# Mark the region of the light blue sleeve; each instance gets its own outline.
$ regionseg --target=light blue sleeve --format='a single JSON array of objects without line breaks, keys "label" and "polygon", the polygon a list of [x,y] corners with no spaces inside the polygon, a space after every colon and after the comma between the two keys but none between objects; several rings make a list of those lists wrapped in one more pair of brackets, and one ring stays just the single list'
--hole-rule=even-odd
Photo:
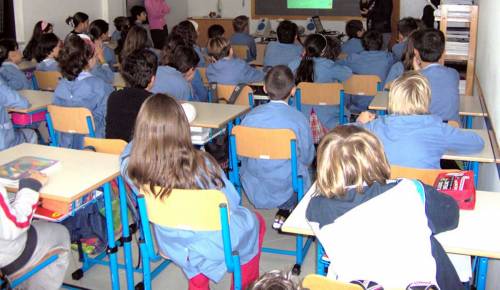
[{"label": "light blue sleeve", "polygon": [[9,87],[10,87],[15,90],[30,89],[32,89],[32,84],[27,78],[23,71],[20,70],[12,66],[2,66],[0,69],[0,74],[4,79]]},{"label": "light blue sleeve", "polygon": [[194,49],[197,54],[199,58],[200,59],[198,63],[198,67],[205,67],[206,65],[205,56],[202,50],[199,46],[195,45],[194,48]]},{"label": "light blue sleeve", "polygon": [[297,70],[300,65],[301,59],[297,59],[293,61],[288,64],[288,66],[292,71],[295,74]]},{"label": "light blue sleeve", "polygon": [[108,64],[102,64],[104,65],[98,64],[91,70],[91,74],[103,80],[107,83],[112,84],[114,80],[114,74],[112,70],[110,68]]},{"label": "light blue sleeve", "polygon": [[244,80],[243,82],[249,83],[262,82],[264,78],[264,73],[262,70],[254,68],[247,64],[245,64],[245,66],[242,72],[242,77]]},{"label": "light blue sleeve", "polygon": [[351,69],[349,67],[342,65],[336,64],[332,69],[330,73],[332,74],[335,79],[341,82],[343,82],[347,80],[351,77],[353,73]]},{"label": "light blue sleeve", "polygon": [[402,75],[404,71],[404,67],[402,62],[396,62],[396,63],[392,65],[390,70],[385,81],[385,82],[384,86],[389,83],[390,83]]},{"label": "light blue sleeve", "polygon": [[23,109],[31,107],[29,102],[26,98],[22,96],[16,91],[11,88],[2,80],[0,80],[0,106],[3,107]]},{"label": "light blue sleeve", "polygon": [[203,83],[201,76],[198,70],[197,70],[191,84],[193,89],[193,99],[194,101],[207,102],[208,100],[208,91],[204,84]]},{"label": "light blue sleeve", "polygon": [[465,154],[474,153],[478,152],[482,150],[484,146],[484,141],[479,135],[474,132],[461,129],[453,127],[443,123],[444,130],[443,131],[443,138],[446,142],[448,146],[447,149],[453,152],[461,154]]},{"label": "light blue sleeve", "polygon": [[111,69],[117,62],[115,53],[111,48],[106,45],[104,47],[104,58],[109,65]]},{"label": "light blue sleeve", "polygon": [[111,85],[107,83],[101,82],[101,84],[96,84],[94,88],[96,91],[96,95],[99,96],[95,107],[93,111],[94,119],[96,123],[96,136],[100,138],[104,138],[105,134],[105,120],[107,109],[107,104],[108,98],[113,89]]},{"label": "light blue sleeve", "polygon": [[310,165],[314,159],[315,153],[315,147],[314,147],[312,134],[310,126],[305,117],[301,116],[304,120],[300,123],[298,140],[299,142],[298,147],[299,151],[299,155],[298,157],[300,161],[304,164]]},{"label": "light blue sleeve", "polygon": [[221,170],[220,174],[222,179],[224,183],[224,188],[220,189],[225,195],[228,201],[230,211],[234,211],[239,205],[241,200],[241,198],[238,192],[235,188],[233,184],[228,180],[225,174]]}]

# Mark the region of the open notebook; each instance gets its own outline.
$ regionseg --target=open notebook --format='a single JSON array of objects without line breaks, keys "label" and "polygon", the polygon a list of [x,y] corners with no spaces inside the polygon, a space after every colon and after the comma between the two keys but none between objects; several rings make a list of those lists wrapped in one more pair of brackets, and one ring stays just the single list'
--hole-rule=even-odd
[{"label": "open notebook", "polygon": [[0,166],[0,184],[1,184],[7,187],[18,187],[20,180],[25,177],[28,176],[31,171],[37,171],[41,172],[45,174],[49,174],[56,169],[60,167],[60,162],[57,160],[48,159],[30,156],[24,156],[7,163]]}]

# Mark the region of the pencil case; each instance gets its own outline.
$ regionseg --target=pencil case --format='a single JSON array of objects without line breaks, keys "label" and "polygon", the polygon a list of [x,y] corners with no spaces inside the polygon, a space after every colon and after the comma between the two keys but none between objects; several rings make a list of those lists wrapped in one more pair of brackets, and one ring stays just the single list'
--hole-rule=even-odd
[{"label": "pencil case", "polygon": [[460,209],[467,210],[473,210],[475,206],[476,200],[476,191],[474,185],[474,176],[472,171],[462,171],[458,172],[441,173],[437,176],[434,186],[437,190],[454,198],[458,205]]},{"label": "pencil case", "polygon": [[40,122],[45,121],[45,119],[46,111],[41,111],[32,114],[20,113],[11,113],[11,119],[13,124],[18,126],[22,126],[31,125],[31,124]]}]

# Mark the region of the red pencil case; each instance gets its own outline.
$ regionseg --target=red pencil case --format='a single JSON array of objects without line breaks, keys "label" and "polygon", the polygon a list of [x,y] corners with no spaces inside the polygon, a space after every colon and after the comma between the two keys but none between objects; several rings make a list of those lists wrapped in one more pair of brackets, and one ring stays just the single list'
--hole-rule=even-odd
[{"label": "red pencil case", "polygon": [[445,194],[452,196],[456,201],[460,209],[469,210],[473,210],[475,206],[476,198],[476,191],[474,185],[474,175],[472,171],[459,171],[461,172],[440,173],[436,179],[434,186],[437,190]]},{"label": "red pencil case", "polygon": [[30,124],[41,122],[45,120],[46,111],[41,111],[34,113],[30,114],[22,113],[11,113],[11,119],[13,124],[16,125],[21,126],[32,125]]}]

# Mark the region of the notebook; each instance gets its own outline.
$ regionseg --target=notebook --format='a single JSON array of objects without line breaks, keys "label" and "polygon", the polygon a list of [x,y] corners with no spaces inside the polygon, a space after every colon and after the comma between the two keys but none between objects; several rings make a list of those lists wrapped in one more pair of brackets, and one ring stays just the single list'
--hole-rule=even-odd
[{"label": "notebook", "polygon": [[38,171],[43,173],[48,174],[60,166],[60,162],[56,160],[42,158],[30,156],[24,156],[5,164],[0,166],[0,184],[1,184],[7,187],[19,187],[19,181],[29,175],[29,171]]}]

